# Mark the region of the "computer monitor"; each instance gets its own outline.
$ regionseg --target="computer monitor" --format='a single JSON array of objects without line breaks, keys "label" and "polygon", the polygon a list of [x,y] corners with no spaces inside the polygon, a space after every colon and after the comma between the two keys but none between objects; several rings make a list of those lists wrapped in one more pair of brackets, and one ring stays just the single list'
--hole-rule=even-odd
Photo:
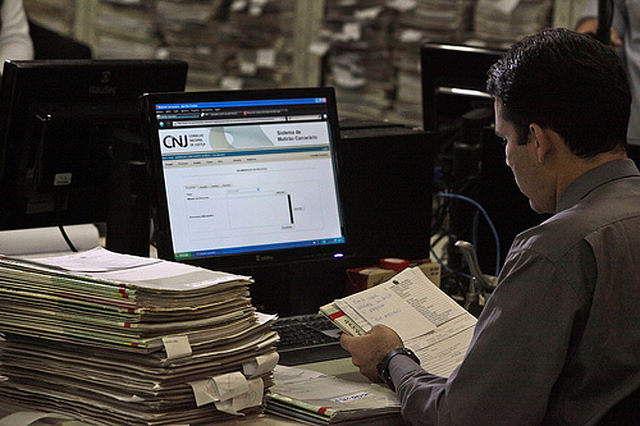
[{"label": "computer monitor", "polygon": [[422,44],[421,51],[421,70],[424,130],[436,130],[451,120],[457,118],[477,106],[484,105],[492,106],[492,98],[484,91],[487,77],[486,73],[490,66],[500,58],[502,51],[498,50],[455,44],[431,43]]},{"label": "computer monitor", "polygon": [[229,270],[290,263],[303,260],[341,258],[347,251],[347,241],[338,188],[339,172],[336,161],[335,146],[338,140],[338,124],[334,91],[330,88],[299,88],[249,91],[230,91],[154,94],[144,95],[141,106],[146,133],[150,139],[150,161],[156,201],[156,239],[159,256],[166,259],[192,263],[211,268]]},{"label": "computer monitor", "polygon": [[[0,188],[0,230],[18,229],[102,222],[106,221],[114,197],[110,195],[113,160],[125,151],[138,149],[126,145],[139,134],[138,98],[143,92],[184,90],[188,65],[180,61],[140,60],[38,60],[34,61],[8,61],[4,65],[0,98]],[[124,141],[120,146],[114,142],[119,139]],[[138,154],[129,153],[130,159]]]}]

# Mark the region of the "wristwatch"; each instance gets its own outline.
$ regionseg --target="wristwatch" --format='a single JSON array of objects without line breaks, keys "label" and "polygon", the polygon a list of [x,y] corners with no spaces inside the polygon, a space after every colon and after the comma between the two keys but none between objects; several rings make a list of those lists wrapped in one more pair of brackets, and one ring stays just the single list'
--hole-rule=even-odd
[{"label": "wristwatch", "polygon": [[395,387],[392,381],[391,376],[389,370],[389,364],[392,358],[398,355],[402,355],[407,356],[419,365],[420,365],[420,361],[413,351],[411,349],[404,347],[398,348],[391,351],[385,355],[381,362],[377,364],[377,370],[380,376],[387,385],[395,392]]}]

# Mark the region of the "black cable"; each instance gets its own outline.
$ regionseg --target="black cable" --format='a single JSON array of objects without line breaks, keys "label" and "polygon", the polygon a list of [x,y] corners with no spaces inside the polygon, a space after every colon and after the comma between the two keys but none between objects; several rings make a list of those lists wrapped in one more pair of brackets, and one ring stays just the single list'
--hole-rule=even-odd
[{"label": "black cable", "polygon": [[54,198],[56,217],[56,222],[58,223],[58,227],[61,233],[63,238],[72,252],[78,252],[77,248],[76,248],[66,232],[62,223],[62,213],[65,197],[62,192],[57,192],[54,194]]},{"label": "black cable", "polygon": [[611,44],[611,27],[613,20],[613,0],[598,0],[598,25],[596,35],[596,39],[607,45]]},{"label": "black cable", "polygon": [[61,225],[58,226],[58,227],[65,241],[69,247],[71,251],[76,252],[78,252],[77,248],[76,248],[66,232],[63,226]]}]

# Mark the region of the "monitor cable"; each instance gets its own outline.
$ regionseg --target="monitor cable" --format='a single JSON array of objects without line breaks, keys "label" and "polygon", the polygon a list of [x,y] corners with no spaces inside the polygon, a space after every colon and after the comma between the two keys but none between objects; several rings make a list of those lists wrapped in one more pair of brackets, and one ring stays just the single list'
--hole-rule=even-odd
[{"label": "monitor cable", "polygon": [[58,227],[65,241],[69,247],[72,252],[78,252],[77,248],[75,246],[69,237],[63,225],[59,225]]},{"label": "monitor cable", "polygon": [[73,252],[79,252],[75,246],[68,235],[62,223],[62,207],[64,203],[64,192],[56,192],[54,196],[55,209],[56,215],[56,221],[58,224],[58,228],[62,236],[69,248]]},{"label": "monitor cable", "polygon": [[613,11],[614,7],[613,0],[598,0],[598,25],[596,33],[595,38],[601,42],[606,45],[611,45],[611,27],[613,20]]},{"label": "monitor cable", "polygon": [[498,233],[491,219],[485,209],[476,201],[470,198],[463,195],[451,193],[441,193],[443,192],[434,194],[435,197],[450,198],[459,199],[468,202],[472,204],[481,212],[488,224],[494,237],[496,250],[496,258],[495,273],[496,277],[499,274],[501,261],[500,257],[501,253],[500,241]]}]

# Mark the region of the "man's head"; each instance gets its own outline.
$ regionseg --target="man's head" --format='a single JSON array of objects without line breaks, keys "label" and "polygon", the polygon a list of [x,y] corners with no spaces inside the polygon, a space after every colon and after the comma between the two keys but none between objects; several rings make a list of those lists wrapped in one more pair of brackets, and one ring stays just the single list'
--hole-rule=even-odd
[{"label": "man's head", "polygon": [[552,29],[527,37],[512,47],[489,71],[487,90],[495,98],[496,133],[506,140],[505,152],[507,163],[512,170],[520,190],[529,198],[532,208],[539,212],[554,212],[558,196],[573,179],[599,163],[623,156],[626,146],[626,132],[631,98],[623,66],[614,52],[592,38],[562,29]]},{"label": "man's head", "polygon": [[605,152],[626,148],[626,134],[631,98],[623,64],[613,50],[605,46],[591,37],[556,27],[527,37],[514,45],[488,72],[487,91],[502,103],[504,118],[515,125],[521,145],[526,143],[530,123],[536,123],[542,127],[551,129],[559,134],[573,153],[579,157],[586,158]]}]

